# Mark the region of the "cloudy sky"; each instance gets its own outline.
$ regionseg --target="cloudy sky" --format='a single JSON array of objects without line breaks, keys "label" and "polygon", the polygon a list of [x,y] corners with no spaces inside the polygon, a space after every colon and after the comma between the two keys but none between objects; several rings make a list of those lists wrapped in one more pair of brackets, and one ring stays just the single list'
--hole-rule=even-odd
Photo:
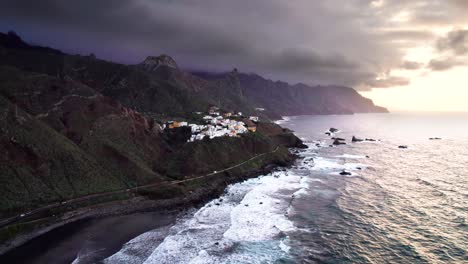
[{"label": "cloudy sky", "polygon": [[53,0],[10,0],[0,2],[0,31],[14,30],[29,42],[55,47],[71,53],[95,53],[98,57],[125,63],[138,63],[148,55],[169,54],[185,69],[224,71],[237,67],[240,71],[257,73],[273,79],[312,84],[339,84],[353,87],[379,104],[397,110],[468,111],[468,14],[468,0],[256,0],[85,0],[75,1]]}]

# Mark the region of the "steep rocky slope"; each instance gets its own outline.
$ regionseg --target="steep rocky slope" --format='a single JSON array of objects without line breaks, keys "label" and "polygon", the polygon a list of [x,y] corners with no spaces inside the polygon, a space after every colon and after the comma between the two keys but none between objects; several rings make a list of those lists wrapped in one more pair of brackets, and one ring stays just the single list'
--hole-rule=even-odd
[{"label": "steep rocky slope", "polygon": [[0,151],[0,216],[21,208],[29,208],[53,201],[59,201],[100,191],[104,189],[113,190],[124,188],[125,184],[100,164],[97,159],[89,154],[63,135],[54,130],[0,95],[0,147],[2,151]]},{"label": "steep rocky slope", "polygon": [[[166,55],[148,57],[138,65],[125,65],[97,59],[93,56],[69,55],[55,49],[30,45],[13,33],[5,34],[0,33],[0,75],[1,117],[0,144],[5,151],[1,154],[0,165],[2,169],[0,174],[2,199],[0,212],[5,215],[46,204],[94,193],[104,192],[167,181],[195,177],[233,166],[259,154],[272,152],[279,145],[281,150],[272,155],[268,162],[283,164],[292,160],[284,147],[302,146],[302,142],[289,131],[269,122],[260,122],[256,133],[250,133],[240,138],[220,138],[187,143],[187,130],[175,130],[170,133],[164,132],[158,122],[172,118],[186,118],[196,111],[206,111],[212,104],[226,111],[240,111],[247,115],[256,114],[266,118],[278,118],[283,115],[312,114],[346,114],[360,112],[386,112],[350,88],[342,87],[310,87],[302,84],[292,85],[282,82],[274,82],[257,75],[240,73],[236,70],[222,74],[200,73],[193,74],[182,70],[172,58]],[[255,169],[268,164],[255,164]],[[259,112],[254,108],[266,108]]]},{"label": "steep rocky slope", "polygon": [[[157,121],[150,116],[182,117],[194,111],[204,111],[223,95],[220,91],[234,83],[229,76],[220,81],[207,81],[179,70],[176,64],[167,56],[148,58],[145,64],[129,66],[98,60],[91,56],[70,56],[53,49],[31,46],[23,42],[15,35],[0,34],[0,146],[4,151],[0,155],[0,216],[4,217],[52,203],[93,194],[127,189],[132,187],[200,176],[238,164],[259,154],[273,151],[279,145],[279,150],[261,161],[242,168],[242,173],[232,174],[230,181],[252,170],[257,170],[272,163],[285,164],[292,160],[286,149],[300,144],[277,144],[272,137],[261,133],[248,134],[240,138],[223,138],[187,143],[187,132],[174,130],[172,134],[162,130]],[[225,100],[236,107],[248,108],[240,98]],[[157,197],[174,196],[167,193]],[[220,185],[228,181],[219,180]],[[151,196],[153,191],[145,193]],[[185,195],[182,191],[176,195]]]},{"label": "steep rocky slope", "polygon": [[[289,115],[338,114],[369,113],[385,113],[389,111],[382,107],[377,106],[369,99],[362,96],[352,88],[339,86],[310,86],[303,84],[292,85],[288,83],[280,81],[273,81],[262,77],[256,74],[248,74],[235,72],[235,77],[239,84],[242,96],[255,108],[261,108],[265,109],[262,113],[272,118],[278,118]],[[211,80],[218,80],[234,73],[219,73],[195,72],[193,73],[199,77]]]}]

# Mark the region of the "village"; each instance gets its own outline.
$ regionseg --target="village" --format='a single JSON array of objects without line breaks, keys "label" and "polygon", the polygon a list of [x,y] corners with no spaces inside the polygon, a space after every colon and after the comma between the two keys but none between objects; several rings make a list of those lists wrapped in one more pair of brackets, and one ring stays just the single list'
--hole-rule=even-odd
[{"label": "village", "polygon": [[233,137],[237,137],[248,132],[256,132],[258,120],[260,119],[256,116],[244,117],[241,112],[234,113],[232,112],[227,112],[221,113],[218,107],[210,107],[208,113],[199,112],[195,112],[195,114],[200,116],[203,124],[196,124],[183,121],[169,121],[161,127],[164,129],[172,129],[182,127],[191,127],[191,136],[188,142],[192,142],[206,138],[212,139],[218,137],[222,137],[226,136]]}]

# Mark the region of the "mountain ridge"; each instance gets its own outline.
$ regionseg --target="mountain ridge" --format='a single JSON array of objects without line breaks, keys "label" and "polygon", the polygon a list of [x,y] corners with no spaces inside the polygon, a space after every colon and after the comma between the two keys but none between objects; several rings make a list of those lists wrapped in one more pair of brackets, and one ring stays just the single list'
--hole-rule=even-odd
[{"label": "mountain ridge", "polygon": [[[103,193],[137,186],[190,178],[227,168],[263,153],[269,153],[276,148],[280,148],[277,152],[266,155],[263,159],[229,175],[231,181],[272,164],[289,164],[294,159],[286,148],[301,146],[302,142],[290,132],[275,125],[260,127],[256,133],[250,133],[234,138],[226,137],[187,142],[192,133],[188,127],[170,130],[161,128],[169,120],[190,120],[194,122],[203,122],[200,115],[194,119],[194,111],[206,111],[229,89],[231,80],[213,82],[204,80],[173,67],[174,63],[170,57],[150,57],[152,67],[142,69],[142,65],[126,65],[100,60],[93,56],[68,55],[54,49],[31,46],[23,41],[15,34],[0,34],[0,148],[5,151],[0,154],[0,217],[5,217],[41,206],[96,193]],[[174,193],[161,190],[147,191],[148,196],[157,197],[186,196],[187,189],[181,186]],[[243,101],[233,94],[222,102],[227,106],[247,110]],[[219,191],[226,182],[222,176],[213,190]]]},{"label": "mountain ridge", "polygon": [[[292,84],[279,80],[275,81],[263,77],[255,73],[236,73],[244,94],[256,108],[262,108],[270,112],[271,116],[276,117],[280,116],[297,115],[332,114],[342,114],[365,113],[388,113],[386,108],[374,105],[371,100],[362,96],[352,88],[343,86],[328,85],[326,86],[311,86],[301,83]],[[201,72],[194,71],[193,74],[208,79],[217,79],[232,73],[219,73]],[[317,100],[321,98],[325,100]]]},{"label": "mountain ridge", "polygon": [[[54,49],[29,46],[25,43],[15,34],[1,34],[0,39],[5,49],[4,61],[0,63],[20,68],[24,70],[56,75],[62,78],[66,76],[84,83],[94,88],[98,91],[121,102],[126,106],[144,112],[154,112],[159,114],[182,115],[188,112],[201,111],[212,105],[231,111],[241,111],[247,114],[256,114],[272,119],[279,119],[283,116],[291,115],[318,114],[344,114],[378,112],[389,112],[385,108],[374,105],[371,100],[363,97],[352,88],[336,86],[310,86],[299,83],[293,85],[282,81],[273,81],[256,74],[248,74],[240,72],[236,69],[230,72],[218,73],[212,73],[199,71],[189,72],[180,69],[174,59],[167,55],[149,56],[138,65],[127,65],[96,59],[94,55],[86,56],[68,55]],[[19,47],[13,55],[8,59],[11,49],[14,42]],[[262,107],[265,111],[255,111]],[[158,101],[159,105],[153,103]]]},{"label": "mountain ridge", "polygon": [[[292,86],[283,82],[273,82],[260,77],[253,79],[235,69],[221,75],[206,74],[202,76],[181,69],[169,55],[148,57],[141,64],[127,65],[99,59],[92,55],[70,55],[52,48],[29,45],[14,33],[0,34],[0,150],[0,200],[0,218],[20,222],[0,227],[0,242],[13,239],[19,234],[40,226],[44,227],[63,222],[71,212],[77,213],[75,220],[81,217],[77,210],[123,199],[128,206],[121,211],[133,212],[143,200],[149,203],[158,202],[175,205],[194,203],[221,193],[228,184],[271,171],[274,167],[291,165],[297,157],[287,149],[307,147],[290,131],[270,121],[279,118],[283,115],[329,113],[352,113],[349,107],[355,105],[354,110],[362,110],[361,103],[366,102],[370,110],[376,110],[371,101],[346,90],[351,96],[338,95],[328,88],[317,93],[303,85]],[[202,113],[206,114],[211,107],[217,107],[221,113],[236,115],[236,122],[242,122],[253,129],[235,137],[207,137],[190,143],[192,132],[188,126],[171,129],[164,129],[169,122],[182,121],[205,125]],[[64,202],[84,198],[103,193],[103,198],[82,201],[72,205]],[[36,208],[46,208],[54,204],[54,209],[42,211],[38,216],[29,213]],[[177,185],[172,182],[199,179],[190,184]],[[260,117],[256,125],[248,118],[252,115]],[[154,186],[142,189],[137,186]],[[114,192],[120,195],[105,196]],[[202,175],[211,175],[205,179]],[[41,222],[35,222],[40,216]]]}]

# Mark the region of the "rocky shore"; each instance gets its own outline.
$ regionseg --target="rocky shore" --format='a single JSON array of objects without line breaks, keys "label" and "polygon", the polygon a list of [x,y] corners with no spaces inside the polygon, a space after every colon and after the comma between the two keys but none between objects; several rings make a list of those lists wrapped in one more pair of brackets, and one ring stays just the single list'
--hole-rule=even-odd
[{"label": "rocky shore", "polygon": [[[272,152],[258,158],[259,160],[254,159],[238,167],[188,182],[183,182],[162,188],[144,188],[132,193],[133,197],[127,199],[104,202],[88,206],[75,205],[79,208],[72,210],[66,210],[66,205],[55,210],[56,214],[48,215],[40,219],[39,223],[29,230],[21,232],[12,239],[4,241],[0,247],[0,260],[9,258],[25,244],[41,237],[47,236],[49,232],[65,226],[75,225],[81,221],[121,215],[126,215],[144,212],[159,212],[163,214],[172,214],[199,206],[223,193],[227,185],[242,181],[246,179],[269,173],[279,167],[287,167],[292,165],[297,157],[289,152],[285,147],[278,147],[278,151]],[[278,142],[288,147],[303,147],[302,142],[289,131],[285,133],[281,128],[281,132],[269,130],[272,138],[279,137]]]}]

